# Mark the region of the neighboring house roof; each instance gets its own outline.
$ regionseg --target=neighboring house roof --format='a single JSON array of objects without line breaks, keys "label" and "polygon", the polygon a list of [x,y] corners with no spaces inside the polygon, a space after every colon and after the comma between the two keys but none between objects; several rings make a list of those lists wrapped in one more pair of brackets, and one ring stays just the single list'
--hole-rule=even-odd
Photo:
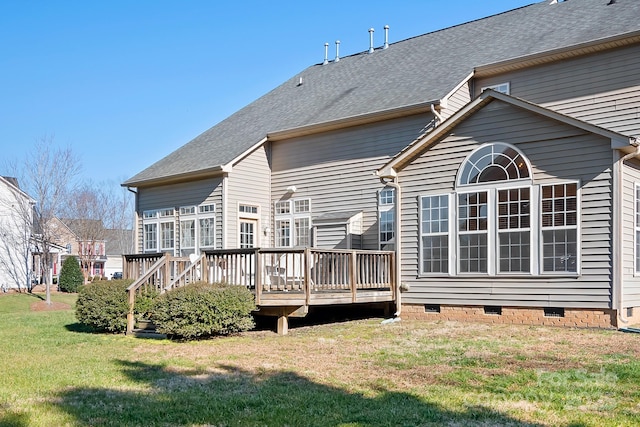
[{"label": "neighboring house roof", "polygon": [[133,230],[129,229],[107,229],[105,236],[106,243],[105,246],[106,256],[118,256],[134,252],[133,235]]},{"label": "neighboring house roof", "polygon": [[640,0],[619,0],[611,5],[605,0],[575,0],[552,4],[546,1],[391,44],[388,49],[378,49],[372,54],[364,52],[342,58],[325,65],[319,64],[310,67],[203,133],[188,143],[123,183],[127,186],[143,186],[225,171],[239,156],[267,139],[267,135],[287,130],[390,112],[426,110],[429,104],[439,102],[479,67],[575,46],[580,46],[630,33],[640,33]]},{"label": "neighboring house roof", "polygon": [[4,182],[9,188],[13,188],[16,191],[31,203],[35,203],[35,200],[22,190],[19,185],[18,179],[14,177],[0,176],[0,182]]},{"label": "neighboring house roof", "polygon": [[626,136],[621,134],[565,115],[515,97],[491,90],[486,90],[477,98],[470,102],[432,131],[419,137],[410,144],[377,171],[378,176],[386,178],[394,178],[398,172],[408,165],[418,156],[432,145],[450,134],[455,127],[482,108],[496,100],[563,123],[606,138],[610,140],[612,149],[629,150],[638,143],[635,138]]},{"label": "neighboring house roof", "polygon": [[104,228],[103,224],[101,220],[83,219],[77,219],[61,218],[60,221],[77,237],[88,234],[93,235],[101,238],[98,240],[104,240],[101,235],[104,234]]}]

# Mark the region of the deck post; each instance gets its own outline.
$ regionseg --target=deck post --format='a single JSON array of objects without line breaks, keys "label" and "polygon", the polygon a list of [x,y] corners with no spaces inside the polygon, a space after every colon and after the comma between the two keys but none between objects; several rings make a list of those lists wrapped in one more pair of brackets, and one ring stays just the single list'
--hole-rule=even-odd
[{"label": "deck post", "polygon": [[262,291],[263,283],[263,262],[261,253],[259,249],[256,249],[253,255],[255,258],[255,271],[254,278],[255,300],[255,304],[260,306],[261,300]]},{"label": "deck post", "polygon": [[287,335],[288,333],[288,317],[284,312],[278,317],[277,326],[277,331],[278,335]]},{"label": "deck post", "polygon": [[174,257],[168,253],[165,254],[167,261],[165,264],[164,272],[164,276],[160,281],[160,285],[161,289],[165,289],[169,284],[171,281],[171,270],[172,264],[176,265],[175,264],[173,259]]},{"label": "deck post", "polygon": [[130,289],[128,297],[129,309],[127,315],[127,321],[126,334],[128,335],[132,333],[135,325],[135,317],[134,313],[135,303],[135,291]]},{"label": "deck post", "polygon": [[200,260],[200,280],[209,283],[209,270],[207,257],[203,254],[202,253]]},{"label": "deck post", "polygon": [[349,279],[351,287],[352,297],[352,302],[355,303],[357,302],[357,267],[358,269],[357,262],[357,255],[356,251],[352,251],[350,257]]},{"label": "deck post", "polygon": [[304,276],[303,280],[304,282],[305,300],[306,306],[310,305],[311,293],[311,264],[312,266],[310,248],[308,247],[304,249],[304,261],[303,259],[304,265]]}]

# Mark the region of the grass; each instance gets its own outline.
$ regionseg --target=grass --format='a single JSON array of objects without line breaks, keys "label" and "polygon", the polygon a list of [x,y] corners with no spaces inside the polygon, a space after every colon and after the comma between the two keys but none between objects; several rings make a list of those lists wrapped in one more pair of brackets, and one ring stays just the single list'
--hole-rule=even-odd
[{"label": "grass", "polygon": [[[492,326],[481,324],[446,322],[399,322],[381,326],[380,318],[293,328],[288,336],[282,338],[271,331],[254,331],[231,337],[182,343],[92,333],[76,323],[73,310],[31,311],[30,306],[38,299],[28,295],[0,295],[0,426],[328,426],[571,426],[640,426],[640,335],[613,331],[517,326]],[[53,300],[73,304],[75,296],[54,294]]]}]

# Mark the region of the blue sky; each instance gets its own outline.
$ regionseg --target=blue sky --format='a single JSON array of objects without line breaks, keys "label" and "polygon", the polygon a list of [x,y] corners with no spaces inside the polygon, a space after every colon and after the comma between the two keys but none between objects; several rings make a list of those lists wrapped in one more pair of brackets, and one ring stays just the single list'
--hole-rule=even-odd
[{"label": "blue sky", "polygon": [[82,161],[83,176],[98,182],[122,182],[171,152],[223,119],[304,69],[324,60],[324,42],[330,43],[329,58],[335,56],[335,40],[341,40],[340,55],[344,56],[367,50],[369,45],[368,28],[375,28],[375,46],[382,45],[384,37],[383,26],[390,25],[390,43],[530,4],[536,0],[496,0],[326,1],[320,2],[252,1],[219,2],[211,0],[173,1],[160,0],[60,1],[33,1],[5,0],[0,3],[0,145],[3,159],[22,159],[37,139],[53,135],[58,146],[70,146]]}]

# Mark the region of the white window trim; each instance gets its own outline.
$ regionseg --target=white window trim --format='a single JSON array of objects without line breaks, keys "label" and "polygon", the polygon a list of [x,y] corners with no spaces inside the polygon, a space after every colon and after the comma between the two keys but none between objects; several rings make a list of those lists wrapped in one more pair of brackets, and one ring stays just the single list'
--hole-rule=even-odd
[{"label": "white window trim", "polygon": [[[197,239],[196,241],[197,247],[197,251],[201,252],[202,250],[213,249],[217,249],[216,228],[217,224],[216,217],[216,212],[217,212],[215,203],[204,203],[199,205],[197,209],[196,234]],[[203,219],[213,219],[213,245],[201,245],[202,234],[200,221]],[[200,211],[204,208],[208,209],[204,212]]]},{"label": "white window trim", "polygon": [[[159,221],[159,228],[158,232],[159,240],[159,247],[162,252],[170,251],[175,251],[176,241],[175,219],[172,217],[170,221],[165,220],[163,221]],[[172,224],[173,228],[173,235],[172,239],[173,245],[170,247],[164,247],[163,235],[162,230],[162,226],[165,224]]]},{"label": "white window trim", "polygon": [[[533,185],[530,182],[529,185],[517,185],[517,181],[513,181],[515,185],[508,187],[496,187],[493,192],[494,200],[495,217],[493,219],[494,223],[495,245],[495,262],[496,276],[515,276],[517,277],[537,275],[536,256],[537,240],[535,236],[535,227],[538,223],[537,219],[540,215],[533,206],[537,199],[539,186]],[[529,272],[513,272],[509,271],[503,272],[500,271],[500,260],[499,252],[500,248],[499,243],[499,235],[502,233],[508,233],[517,230],[516,232],[526,231],[526,228],[528,228],[529,240]],[[498,210],[499,202],[498,192],[504,190],[504,191],[525,189],[529,189],[529,227],[516,229],[505,229],[501,231],[499,227],[499,208]]]},{"label": "white window trim", "polygon": [[[237,246],[241,247],[241,221],[255,221],[254,240],[254,247],[260,247],[261,237],[261,205],[253,203],[239,202],[237,204],[237,233],[236,231]],[[242,211],[241,207],[256,208],[256,213],[250,212]]]},{"label": "white window trim", "polygon": [[[430,193],[418,195],[419,219],[419,277],[450,277],[455,276],[455,269],[451,268],[455,265],[457,257],[457,246],[456,241],[457,235],[454,231],[457,224],[457,216],[451,206],[455,206],[453,200],[457,193]],[[422,198],[438,197],[439,196],[446,196],[447,200],[448,221],[448,225],[446,233],[442,232],[438,233],[425,233],[423,229],[423,217]],[[446,235],[448,239],[447,272],[425,272],[423,268],[424,266],[424,247],[422,243],[423,236],[436,235]]]},{"label": "white window trim", "polygon": [[[143,253],[153,253],[158,252],[159,248],[158,235],[158,221],[144,221],[143,224]],[[147,235],[147,226],[151,226],[155,226],[155,230],[153,234],[155,235],[155,245],[152,247],[147,247],[148,242]]]},{"label": "white window trim", "polygon": [[[378,217],[378,248],[381,249],[385,245],[395,245],[396,237],[396,231],[395,229],[396,219],[395,217],[397,214],[395,207],[395,201],[396,195],[395,188],[387,187],[377,192],[379,193],[377,195]],[[382,229],[382,223],[381,219],[383,213],[390,212],[388,211],[393,211],[393,220],[391,223],[391,232],[393,237],[391,239],[384,241],[381,239]],[[392,195],[392,203],[382,203],[382,193],[386,191],[390,191]]]},{"label": "white window trim", "polygon": [[[491,238],[494,233],[491,232],[492,226],[492,217],[495,211],[491,202],[495,200],[492,190],[485,187],[478,187],[472,190],[469,186],[465,186],[463,191],[457,191],[454,198],[455,202],[456,220],[454,230],[455,230],[456,250],[455,257],[457,262],[455,264],[457,276],[495,276],[494,259],[494,252],[490,249],[495,247],[495,239]],[[487,229],[461,233],[459,229],[459,196],[465,194],[481,193],[479,192],[487,192]],[[478,234],[476,235],[486,234],[487,238],[487,272],[462,272],[460,265],[461,260],[460,253],[460,234],[472,235],[470,234]]]},{"label": "white window trim", "polygon": [[[582,216],[581,207],[581,182],[578,180],[564,180],[538,184],[539,196],[537,202],[537,220],[540,221],[538,228],[538,237],[539,241],[538,246],[539,251],[538,256],[538,275],[546,277],[577,277],[581,275],[581,260],[582,256],[581,239],[582,233],[581,220]],[[541,221],[542,213],[542,190],[542,186],[565,185],[568,184],[576,184],[576,226],[575,224],[576,234],[576,272],[545,272],[543,262],[543,230],[550,230],[573,229],[574,227],[547,227],[543,228]]]},{"label": "white window trim", "polygon": [[[175,255],[180,253],[185,248],[182,244],[182,222],[187,221],[194,220],[195,232],[194,247],[186,247],[187,250],[192,250],[197,253],[207,249],[217,249],[216,223],[217,225],[216,216],[217,211],[215,203],[203,203],[199,205],[188,205],[177,208],[163,208],[143,211],[142,218],[143,242],[142,244],[144,253],[159,252],[171,252]],[[202,246],[200,240],[200,219],[213,218],[213,246]],[[173,223],[174,232],[172,248],[167,247],[163,247],[162,224]],[[156,245],[154,249],[147,249],[147,244],[146,231],[145,227],[150,224],[155,224],[156,230],[155,234],[156,240]],[[206,212],[201,212],[202,208],[206,208]],[[181,213],[186,210],[188,213]]]},{"label": "white window trim", "polygon": [[[178,223],[178,254],[181,256],[185,256],[182,251],[189,251],[193,250],[193,254],[198,252],[198,218],[197,214],[198,210],[195,205],[190,205],[188,206],[181,206],[178,210],[179,214]],[[193,246],[186,246],[184,241],[183,224],[193,221]]]},{"label": "white window trim", "polygon": [[[293,198],[291,199],[278,201],[274,202],[274,224],[275,228],[274,233],[274,237],[275,247],[298,247],[294,244],[299,240],[295,228],[295,219],[308,219],[308,245],[311,246],[311,233],[313,226],[311,217],[312,207],[312,202],[310,198]],[[280,239],[278,221],[289,221],[289,240],[288,245],[282,245]],[[309,208],[308,211],[302,212],[295,212],[295,202],[301,202],[307,200]],[[278,213],[278,205],[280,204],[284,206],[288,203],[289,211],[288,213]]]},{"label": "white window trim", "polygon": [[[580,180],[566,180],[546,182],[538,184],[526,184],[526,180],[515,180],[506,185],[499,183],[495,185],[465,185],[456,191],[448,193],[425,193],[418,196],[418,204],[419,231],[418,242],[419,248],[418,277],[476,277],[481,278],[494,277],[498,278],[549,277],[577,277],[581,276],[582,256],[581,243],[582,229],[581,224],[582,212],[581,203],[582,193]],[[576,184],[577,221],[575,226],[552,228],[547,227],[543,230],[558,229],[576,229],[576,271],[548,272],[543,271],[543,255],[542,236],[543,228],[541,224],[542,208],[541,187],[546,186]],[[527,187],[530,189],[530,246],[530,272],[499,272],[498,239],[497,195],[499,190],[519,189]],[[487,235],[487,273],[467,272],[460,272],[459,247],[458,212],[459,206],[458,195],[463,194],[473,193],[478,191],[487,191],[487,216],[488,225]],[[423,233],[422,226],[422,197],[444,196],[448,195],[449,225],[448,229],[449,245],[449,273],[429,273],[423,271],[423,262],[424,250],[422,242]],[[636,191],[640,191],[640,182],[636,186]],[[634,230],[640,231],[640,225]],[[636,203],[634,210],[638,211]]]},{"label": "white window trim", "polygon": [[[510,95],[510,82],[502,82],[504,83],[499,83],[487,86],[481,88],[481,92],[483,92],[488,89],[491,89],[497,92],[503,93],[509,95]],[[501,87],[505,87],[505,90],[500,90]]]}]

